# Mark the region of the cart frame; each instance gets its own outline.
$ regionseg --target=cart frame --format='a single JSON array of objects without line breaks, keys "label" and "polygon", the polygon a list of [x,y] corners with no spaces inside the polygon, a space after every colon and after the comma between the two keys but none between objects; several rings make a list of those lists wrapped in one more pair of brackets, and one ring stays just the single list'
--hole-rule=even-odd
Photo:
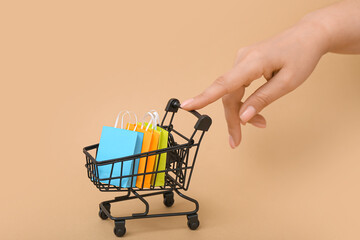
[{"label": "cart frame", "polygon": [[[99,144],[95,144],[84,148],[83,151],[86,156],[86,167],[88,176],[91,181],[100,191],[111,192],[127,192],[126,195],[116,197],[112,200],[103,201],[99,205],[99,217],[104,220],[109,218],[115,222],[114,233],[116,236],[121,237],[126,233],[125,220],[186,215],[188,227],[192,230],[198,229],[199,222],[197,213],[199,209],[199,203],[194,199],[180,192],[179,190],[187,191],[190,183],[200,144],[206,131],[210,128],[212,121],[209,116],[200,114],[196,111],[190,111],[197,119],[192,136],[188,138],[173,128],[173,123],[174,117],[180,107],[180,101],[172,97],[168,102],[165,109],[165,113],[160,126],[169,132],[168,143],[167,148],[110,160],[102,161],[96,161],[96,155]],[[166,165],[165,170],[159,171],[159,161],[157,161],[157,165],[153,171],[146,171],[143,173],[134,173],[134,167],[131,175],[120,175],[115,177],[113,171],[114,165],[127,161],[134,161],[140,158],[146,158],[145,166],[147,166],[149,156],[158,155],[159,159],[161,154],[167,154]],[[163,201],[165,206],[170,207],[174,204],[174,192],[180,197],[195,204],[195,209],[190,211],[155,214],[149,214],[150,205],[144,198],[148,197],[163,194]],[[115,217],[111,215],[111,204],[117,202],[129,200],[132,199],[138,199],[145,204],[145,211],[142,213],[134,213],[130,216]],[[165,173],[165,181],[164,186],[155,186],[153,185],[149,188],[144,188],[145,175],[155,174],[154,183],[159,173]],[[138,187],[121,188],[121,183],[124,178],[131,178],[131,182],[130,186],[133,186],[134,177],[143,176],[142,186]],[[111,165],[111,172],[109,178],[99,178],[98,166],[104,165]],[[119,179],[119,186],[115,186],[110,184],[113,179]],[[190,150],[194,151],[194,158],[189,158]],[[185,143],[179,144],[174,140],[179,139]],[[170,119],[165,126],[165,122],[170,114]],[[95,158],[90,152],[95,150]],[[120,173],[124,172],[122,163]],[[144,191],[150,192],[141,194],[139,193]],[[195,136],[198,136],[198,141],[195,140]]]}]

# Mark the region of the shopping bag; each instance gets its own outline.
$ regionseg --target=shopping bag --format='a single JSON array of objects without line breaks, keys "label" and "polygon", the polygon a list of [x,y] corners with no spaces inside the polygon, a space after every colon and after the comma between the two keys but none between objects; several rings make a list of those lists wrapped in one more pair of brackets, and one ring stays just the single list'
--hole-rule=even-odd
[{"label": "shopping bag", "polygon": [[[120,113],[119,113],[114,127],[109,127],[105,126],[103,127],[99,144],[96,160],[101,162],[102,161],[124,157],[140,153],[140,149],[142,144],[143,134],[135,131],[131,131],[127,129],[123,129],[123,116],[122,121],[121,128],[117,128],[118,118],[119,120]],[[119,162],[115,163],[112,170],[112,164],[102,165],[98,166],[99,179],[102,179],[120,177],[118,178],[112,179],[109,184],[109,180],[99,180],[104,183],[116,186],[120,186],[120,178],[122,176],[130,175],[134,166],[135,160],[127,160],[129,161]],[[121,187],[128,187],[130,178],[122,178],[121,183]]]},{"label": "shopping bag", "polygon": [[[134,164],[134,159],[127,161],[124,162],[124,167],[123,176],[130,175],[134,176],[134,177],[123,178],[122,182],[121,187],[126,188],[135,187],[137,177],[135,175],[137,175],[140,158],[136,158]],[[138,154],[141,153],[142,146],[144,137],[144,133],[139,132],[138,136],[138,140],[136,145],[134,154]],[[135,120],[135,124],[138,122],[136,114],[134,113]],[[123,119],[122,117],[121,128],[123,127]],[[136,130],[136,126],[133,130],[134,131]],[[129,127],[125,128],[129,130]]]},{"label": "shopping bag", "polygon": [[[165,170],[166,166],[167,153],[165,152],[163,153],[156,155],[156,159],[154,167],[154,171],[161,171]],[[160,127],[157,127],[157,129],[160,133],[158,148],[159,149],[163,149],[167,148],[168,138],[168,131],[165,130]],[[153,186],[164,186],[165,176],[165,172],[162,172],[157,174],[153,174],[152,179],[151,181]],[[155,185],[154,183],[155,180]]]},{"label": "shopping bag", "polygon": [[[137,154],[141,153],[144,136],[144,133],[140,132],[138,132],[138,142],[136,142],[141,144],[136,144],[135,150],[135,154]],[[138,159],[135,159],[135,165],[130,167],[131,169],[130,175],[136,175],[138,171],[139,164],[140,158],[136,158]],[[133,179],[128,178],[126,182],[126,186],[123,186],[128,188],[132,186],[133,187],[137,186],[136,185],[137,176],[135,176],[131,178]],[[134,129],[133,131],[135,131]]]},{"label": "shopping bag", "polygon": [[[167,153],[165,152],[160,154],[156,155],[156,158],[154,167],[154,171],[162,171],[166,169],[166,165]],[[168,144],[168,131],[158,126],[156,128],[159,132],[160,134],[158,146],[158,150],[167,148]],[[153,186],[164,186],[165,182],[165,172],[161,172],[161,173],[154,174],[152,175],[151,184]],[[160,118],[158,112],[154,110],[151,110],[153,111],[149,111],[155,116],[155,123],[156,125],[160,125]]]},{"label": "shopping bag", "polygon": [[[157,130],[155,126],[157,125],[152,126],[150,123],[150,128],[153,127],[153,132],[152,138],[149,151],[153,151],[158,150],[159,141],[160,135],[160,131]],[[148,161],[146,167],[146,172],[154,172],[155,170],[155,163],[158,156],[159,155],[152,155],[148,157]],[[144,187],[146,188],[150,188],[150,184],[152,183],[152,178],[154,174],[146,174],[145,176]],[[147,123],[145,126],[148,125]]]},{"label": "shopping bag", "polygon": [[[150,125],[145,126],[145,122],[137,124],[136,132],[137,131],[144,133],[144,137],[142,149],[141,153],[157,150],[159,137],[160,136],[160,132],[151,128],[150,128],[151,122],[154,122],[152,114],[147,113],[144,117],[151,116]],[[138,170],[138,174],[146,173],[149,172],[153,172],[154,168],[155,161],[156,155],[149,156],[140,158]],[[150,188],[152,174],[145,174],[145,179],[143,175],[137,176],[136,187],[141,188]],[[130,129],[134,129],[135,126],[132,124],[130,124]]]},{"label": "shopping bag", "polygon": [[[128,124],[129,128],[131,129],[135,129],[135,131],[142,133],[143,133],[143,141],[142,145],[141,152],[142,153],[148,152],[150,149],[151,140],[152,140],[153,131],[149,129],[142,129],[136,124]],[[137,170],[136,174],[144,173],[146,161],[146,157],[142,157],[139,162],[138,167],[137,165],[138,171]],[[145,175],[140,175],[136,177],[136,181],[134,182],[133,183],[133,187],[137,187],[141,188],[144,176]]]}]

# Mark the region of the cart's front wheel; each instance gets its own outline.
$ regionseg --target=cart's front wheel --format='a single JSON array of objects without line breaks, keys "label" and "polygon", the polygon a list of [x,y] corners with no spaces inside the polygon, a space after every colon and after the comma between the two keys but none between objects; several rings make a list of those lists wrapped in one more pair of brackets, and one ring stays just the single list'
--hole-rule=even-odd
[{"label": "cart's front wheel", "polygon": [[121,237],[124,236],[126,232],[125,221],[117,221],[116,220],[114,229],[114,233],[117,237]]},{"label": "cart's front wheel", "polygon": [[173,192],[170,192],[162,194],[164,195],[164,199],[163,202],[166,207],[171,207],[174,203],[174,194]]},{"label": "cart's front wheel", "polygon": [[189,229],[194,230],[195,230],[199,227],[200,223],[198,219],[198,215],[196,214],[192,214],[194,215],[187,215],[187,220],[188,218],[187,226],[188,224]]}]

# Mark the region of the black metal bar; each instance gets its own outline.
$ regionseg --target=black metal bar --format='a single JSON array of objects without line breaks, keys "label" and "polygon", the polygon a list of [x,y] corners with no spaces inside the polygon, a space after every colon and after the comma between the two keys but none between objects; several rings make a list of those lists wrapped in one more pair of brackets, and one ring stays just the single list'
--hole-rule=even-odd
[{"label": "black metal bar", "polygon": [[195,210],[194,209],[192,213],[196,213],[199,209],[199,204],[195,199],[188,197],[190,196],[186,196],[186,195],[181,193],[178,189],[174,189],[174,190],[178,195],[184,199],[185,199],[194,203],[196,207]]},{"label": "black metal bar", "polygon": [[175,112],[173,112],[170,119],[169,124],[169,126],[172,126],[173,119],[175,114]]},{"label": "black metal bar", "polygon": [[147,168],[148,158],[149,156],[146,157],[146,158],[144,170],[144,175],[142,181],[141,189],[145,188],[144,187],[145,179],[146,174],[145,176]]},{"label": "black metal bar", "polygon": [[119,163],[121,164],[120,174],[119,177],[120,175],[119,183],[119,187],[120,189],[122,185],[121,185],[123,177],[122,176],[123,172],[123,168],[124,162]]},{"label": "black metal bar", "polygon": [[[157,214],[148,214],[149,210],[149,206],[147,201],[143,198],[149,196],[150,196],[167,193],[172,191],[161,191],[153,193],[140,195],[136,191],[132,190],[131,192],[136,196],[128,197],[128,195],[127,195],[120,199],[120,198],[112,200],[105,201],[100,204],[100,207],[110,219],[117,221],[120,220],[128,220],[144,218],[166,217],[173,216],[189,215],[197,213],[199,209],[199,205],[197,201],[194,199],[182,193],[178,190],[177,189],[173,189],[180,197],[195,204],[195,209],[191,211],[186,211],[169,213]],[[137,213],[130,215],[132,216],[115,217],[110,214],[104,206],[104,202],[105,203],[111,204],[110,203],[122,201],[126,200],[130,200],[132,199],[139,199],[145,204],[146,208],[144,213]]]},{"label": "black metal bar", "polygon": [[[134,159],[134,161],[132,169],[132,173],[130,187],[131,189],[133,187],[134,175],[135,168],[136,162],[137,159]],[[139,160],[140,162],[140,159]],[[135,183],[136,185],[136,182]]]},{"label": "black metal bar", "polygon": [[161,126],[165,125],[164,124],[164,122],[167,116],[168,112],[169,111],[166,111],[161,123]]},{"label": "black metal bar", "polygon": [[[87,174],[92,183],[102,192],[122,192],[127,191],[126,195],[116,197],[112,200],[105,201],[99,204],[102,213],[111,219],[115,221],[115,225],[121,221],[125,225],[125,220],[134,219],[159,217],[178,216],[182,215],[193,216],[199,209],[199,205],[196,200],[187,196],[180,192],[180,190],[186,191],[189,187],[200,145],[204,135],[211,125],[212,121],[210,117],[206,115],[202,115],[195,111],[189,111],[198,119],[194,127],[195,129],[190,138],[186,137],[180,132],[174,129],[173,122],[175,115],[180,107],[180,102],[176,99],[171,99],[168,103],[165,113],[161,123],[161,127],[168,130],[169,135],[167,148],[141,153],[121,158],[111,159],[104,161],[96,162],[96,157],[99,144],[93,144],[82,149],[86,157],[86,162]],[[145,197],[169,193],[174,191],[182,198],[195,204],[195,209],[191,211],[176,212],[159,214],[149,214],[149,204],[145,199]],[[144,203],[146,210],[142,213],[135,213],[130,216],[119,217],[115,217],[110,214],[110,209],[111,203],[129,200],[138,199]],[[98,167],[107,165],[111,163],[111,169],[109,178],[104,178],[100,179]],[[140,159],[145,158],[144,173],[135,172],[136,159]],[[155,187],[155,184],[159,173],[164,173],[165,177],[165,181],[164,186]],[[124,168],[124,161],[132,161],[132,169],[130,173],[125,175],[123,172]],[[160,158],[163,154],[167,154],[166,168],[159,171]],[[149,157],[159,158],[152,170],[147,168]],[[129,188],[122,188],[122,182],[129,177],[131,178]],[[116,176],[114,168],[116,164],[121,164],[119,176]],[[149,188],[144,188],[146,176],[150,176],[150,184]],[[134,184],[137,187],[133,187],[135,177],[140,178],[141,185]],[[169,111],[171,114],[168,126],[163,125],[169,116]],[[119,186],[111,185],[112,180],[116,182],[119,178]],[[199,140],[195,137],[198,131],[202,131]],[[190,151],[194,152],[194,156],[190,160]],[[150,193],[138,194],[143,191],[148,191]],[[183,144],[178,144],[176,141],[182,142],[187,141]],[[95,155],[90,153],[91,150],[95,150]]]},{"label": "black metal bar", "polygon": [[183,148],[187,146],[188,144],[189,143],[184,143],[186,144],[183,144],[166,148],[152,151],[142,153],[124,157],[121,158],[111,159],[103,161],[96,161],[91,155],[88,151],[85,151],[85,154],[90,157],[90,160],[95,164],[100,166],[102,165],[106,165],[110,163],[117,162],[121,162],[134,159],[140,158],[166,152],[177,149]]},{"label": "black metal bar", "polygon": [[[159,173],[167,172],[171,171],[169,169],[165,169],[165,170],[152,171],[141,173],[136,174],[132,175],[124,175],[122,176],[114,177],[110,178],[113,179],[111,180],[116,179],[129,177],[136,176],[140,176],[152,174]],[[184,168],[189,169],[192,167],[190,166],[186,166],[181,168],[186,169]],[[101,181],[105,181],[110,179],[109,178],[102,178]],[[184,162],[183,164],[185,165]],[[173,170],[175,169],[170,169]]]},{"label": "black metal bar", "polygon": [[152,174],[156,174],[154,176],[154,180],[152,183],[151,181],[152,189],[156,188],[155,187],[156,181],[158,174],[157,174],[160,161],[161,155],[162,154],[158,155],[157,156],[157,162],[156,166],[157,165],[155,169],[155,172]]},{"label": "black metal bar", "polygon": [[169,174],[168,177],[171,181],[172,179],[172,181],[174,184],[179,186],[179,188],[180,188],[184,187],[171,176]]},{"label": "black metal bar", "polygon": [[200,141],[201,142],[205,132],[203,131],[201,135],[199,140],[199,144],[196,148],[195,155],[194,153],[194,158],[190,172],[188,181],[186,187],[185,186],[184,190],[187,190],[189,186],[193,170],[193,169],[195,165],[195,161],[199,150],[200,145]]},{"label": "black metal bar", "polygon": [[186,137],[185,136],[174,129],[171,130],[176,133],[178,135],[184,139],[188,142],[190,141],[190,139]]},{"label": "black metal bar", "polygon": [[143,217],[147,215],[148,215],[149,209],[149,205],[147,201],[142,197],[144,196],[139,195],[136,191],[132,190],[131,191],[132,193],[145,204],[145,209],[144,213],[135,213],[131,215],[134,217]]},{"label": "black metal bar", "polygon": [[111,166],[111,170],[110,174],[109,179],[108,187],[110,187],[111,183],[112,178],[113,180],[112,175],[114,167],[114,162]]}]

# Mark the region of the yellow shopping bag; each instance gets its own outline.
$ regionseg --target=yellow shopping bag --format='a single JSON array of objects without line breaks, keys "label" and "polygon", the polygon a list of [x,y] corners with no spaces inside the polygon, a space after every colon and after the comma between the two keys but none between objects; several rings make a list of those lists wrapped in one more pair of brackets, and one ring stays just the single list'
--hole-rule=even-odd
[{"label": "yellow shopping bag", "polygon": [[[167,153],[166,152],[158,155],[157,156],[155,163],[155,171],[160,171],[165,170],[166,166]],[[160,127],[157,127],[157,129],[160,133],[160,135],[158,149],[162,149],[167,148],[168,140],[168,131],[165,130]],[[157,174],[153,174],[152,178],[152,182],[151,180],[153,186],[164,186],[165,182],[165,172],[162,172]]]}]

